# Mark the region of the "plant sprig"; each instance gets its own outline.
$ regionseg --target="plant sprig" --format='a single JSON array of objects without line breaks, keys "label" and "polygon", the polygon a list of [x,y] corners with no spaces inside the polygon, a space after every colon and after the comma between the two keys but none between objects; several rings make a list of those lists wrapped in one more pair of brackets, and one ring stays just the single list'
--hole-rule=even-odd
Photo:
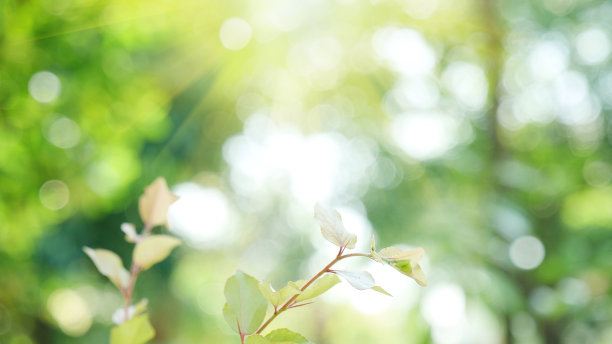
[{"label": "plant sprig", "polygon": [[160,177],[145,189],[145,193],[139,198],[139,213],[144,223],[143,229],[139,235],[133,224],[125,223],[121,225],[126,241],[135,244],[132,256],[131,266],[129,272],[125,268],[120,257],[110,250],[102,249],[83,248],[85,252],[91,259],[101,274],[108,277],[117,287],[124,298],[124,306],[116,311],[112,320],[118,325],[111,330],[111,344],[138,344],[147,342],[154,337],[155,333],[146,313],[147,299],[142,300],[135,305],[132,305],[132,297],[137,277],[143,271],[148,269],[153,265],[163,260],[169,255],[173,248],[180,244],[180,239],[167,235],[151,235],[152,228],[159,225],[167,225],[167,217],[168,207],[179,198],[169,191],[166,181]]},{"label": "plant sprig", "polygon": [[[422,248],[407,250],[396,247],[388,247],[377,252],[373,237],[371,243],[371,251],[367,253],[344,253],[346,249],[353,249],[357,240],[356,236],[345,229],[340,215],[336,210],[327,208],[317,204],[315,208],[315,219],[319,222],[324,238],[340,248],[335,258],[309,280],[292,281],[276,292],[268,282],[259,281],[241,271],[237,271],[227,282],[225,288],[226,303],[223,310],[224,316],[229,325],[238,333],[242,344],[261,344],[286,343],[292,344],[309,343],[303,336],[287,329],[275,330],[263,337],[262,333],[280,314],[292,309],[310,304],[314,301],[308,301],[324,293],[340,282],[340,276],[356,289],[363,290],[370,289],[391,296],[381,287],[376,285],[372,276],[367,271],[355,271],[333,270],[333,266],[340,261],[352,257],[365,257],[393,267],[402,273],[414,279],[421,287],[427,284],[425,276],[419,264],[425,252]],[[269,302],[272,306],[273,313],[265,320]]]}]

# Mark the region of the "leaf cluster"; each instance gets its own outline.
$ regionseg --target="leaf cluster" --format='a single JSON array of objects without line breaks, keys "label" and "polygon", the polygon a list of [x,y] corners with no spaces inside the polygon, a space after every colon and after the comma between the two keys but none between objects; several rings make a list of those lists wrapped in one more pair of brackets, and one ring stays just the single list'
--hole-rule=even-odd
[{"label": "leaf cluster", "polygon": [[152,227],[163,225],[167,225],[167,217],[168,207],[179,198],[169,191],[166,181],[160,177],[145,189],[145,193],[139,198],[139,214],[144,223],[144,227],[140,234],[136,230],[135,225],[128,223],[122,224],[121,228],[127,242],[135,244],[133,251],[131,268],[128,272],[120,257],[115,253],[109,250],[84,247],[84,252],[89,256],[100,273],[108,278],[119,289],[125,300],[125,306],[117,310],[113,316],[113,321],[118,325],[111,330],[111,344],[138,344],[147,342],[154,337],[155,332],[149,321],[146,311],[147,300],[141,300],[137,305],[131,305],[133,291],[138,274],[168,257],[172,250],[180,244],[180,240],[172,236],[160,234],[151,234]]},{"label": "leaf cluster", "polygon": [[[267,281],[260,281],[239,270],[227,280],[225,287],[226,302],[223,309],[225,319],[229,325],[240,337],[241,343],[254,344],[281,343],[290,344],[309,343],[303,336],[287,329],[274,330],[263,337],[262,332],[278,315],[290,309],[310,304],[312,299],[326,292],[341,281],[340,277],[359,290],[370,289],[391,296],[388,292],[376,285],[371,273],[364,271],[331,270],[332,266],[341,260],[352,257],[362,256],[393,267],[402,273],[412,278],[421,286],[425,286],[427,282],[419,263],[425,252],[422,248],[407,250],[396,247],[388,247],[377,252],[372,238],[371,252],[344,254],[344,250],[354,248],[357,240],[355,235],[346,230],[340,214],[336,210],[316,204],[314,216],[320,226],[323,237],[339,248],[337,256],[317,274],[308,280],[289,281],[284,287],[277,291]],[[273,310],[272,314],[266,319],[269,304]]]}]

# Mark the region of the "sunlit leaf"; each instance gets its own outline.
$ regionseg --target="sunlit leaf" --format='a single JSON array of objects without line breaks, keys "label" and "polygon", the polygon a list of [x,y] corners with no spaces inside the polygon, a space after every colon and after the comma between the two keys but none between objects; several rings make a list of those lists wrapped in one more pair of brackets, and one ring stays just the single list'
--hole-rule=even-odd
[{"label": "sunlit leaf", "polygon": [[131,319],[119,326],[114,327],[111,331],[111,344],[139,344],[148,342],[150,340],[155,336],[155,332],[149,321],[148,315],[142,315]]},{"label": "sunlit leaf", "polygon": [[264,296],[273,306],[277,307],[284,303],[288,299],[292,296],[301,292],[296,286],[292,284],[288,284],[283,288],[277,291],[274,290],[271,285],[267,282],[260,282],[259,287],[261,292]]},{"label": "sunlit leaf", "polygon": [[357,238],[354,234],[349,233],[344,226],[340,214],[334,209],[325,208],[318,203],[315,206],[314,216],[321,226],[321,231],[326,240],[340,247],[345,247],[350,249],[354,248]]},{"label": "sunlit leaf", "polygon": [[365,271],[350,271],[336,270],[335,273],[340,276],[344,278],[350,285],[359,290],[364,290],[371,289],[387,295],[392,296],[381,287],[375,285],[374,279],[371,274]]},{"label": "sunlit leaf", "polygon": [[123,289],[128,286],[130,278],[130,274],[124,267],[121,258],[113,252],[105,249],[93,249],[88,247],[84,247],[83,251],[91,258],[99,272],[103,275],[108,277],[119,289]]},{"label": "sunlit leaf", "polygon": [[142,219],[146,224],[153,226],[167,224],[167,217],[168,207],[179,197],[171,193],[164,178],[158,177],[154,182],[145,189],[145,193],[139,198],[139,212]]},{"label": "sunlit leaf", "polygon": [[383,257],[388,259],[397,260],[408,260],[413,261],[417,263],[424,257],[425,252],[423,248],[416,248],[411,250],[407,250],[392,246],[383,249],[378,253]]},{"label": "sunlit leaf", "polygon": [[309,342],[305,337],[295,332],[291,331],[287,329],[278,329],[271,332],[264,337],[258,334],[251,335],[246,337],[245,344],[308,344]]},{"label": "sunlit leaf", "polygon": [[174,237],[166,235],[152,235],[145,238],[136,245],[133,254],[133,260],[141,269],[146,270],[154,264],[164,260],[170,253],[174,247],[178,246],[181,242],[180,240]]},{"label": "sunlit leaf", "polygon": [[[339,277],[334,274],[328,273],[325,274],[310,285],[296,298],[296,302],[307,300],[318,296],[330,289],[335,285],[340,282]],[[305,285],[306,281],[301,280],[296,282],[291,282],[297,287],[301,289],[302,286]]]},{"label": "sunlit leaf", "polygon": [[418,248],[411,250],[406,250],[394,247],[383,248],[379,253],[372,252],[370,256],[374,259],[382,263],[388,264],[407,276],[412,277],[420,286],[427,286],[427,281],[425,275],[418,263],[423,257],[425,253],[424,249]]},{"label": "sunlit leaf", "polygon": [[246,337],[244,344],[270,344],[271,342],[269,340],[262,336],[258,334],[254,334]]},{"label": "sunlit leaf", "polygon": [[291,331],[287,329],[283,328],[284,329],[278,329],[271,332],[264,337],[273,343],[286,343],[305,344],[310,343],[305,337],[298,333]]},{"label": "sunlit leaf", "polygon": [[267,308],[267,300],[261,293],[259,289],[259,284],[257,280],[241,271],[237,271],[234,275],[227,280],[224,290],[226,301],[223,311],[225,319],[232,329],[238,333],[245,334],[251,334],[255,332],[264,320]]}]

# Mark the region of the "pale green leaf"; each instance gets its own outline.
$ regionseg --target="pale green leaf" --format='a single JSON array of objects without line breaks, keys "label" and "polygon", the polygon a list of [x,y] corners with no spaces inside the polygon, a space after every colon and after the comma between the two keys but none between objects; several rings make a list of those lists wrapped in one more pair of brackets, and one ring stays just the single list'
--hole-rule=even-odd
[{"label": "pale green leaf", "polygon": [[155,332],[149,321],[148,315],[141,315],[131,319],[119,326],[114,327],[111,331],[111,344],[140,344],[145,343],[152,339],[155,336]]},{"label": "pale green leaf", "polygon": [[366,290],[371,288],[375,286],[375,282],[371,274],[365,271],[348,271],[338,270],[334,272],[343,278],[350,284],[355,288],[359,290]]},{"label": "pale green leaf", "polygon": [[334,209],[325,208],[318,203],[315,206],[314,216],[320,225],[322,234],[326,240],[340,247],[345,247],[350,249],[354,248],[357,238],[354,234],[349,233],[344,226],[340,214]]},{"label": "pale green leaf", "polygon": [[393,267],[402,273],[414,279],[420,286],[427,286],[427,281],[425,275],[418,263],[423,257],[425,253],[424,249],[418,248],[411,250],[406,250],[395,247],[389,247],[382,249],[378,254],[373,252],[370,256],[374,259],[382,263],[385,263]]},{"label": "pale green leaf", "polygon": [[[340,282],[339,277],[334,274],[329,273],[325,274],[310,285],[297,297],[295,301],[298,302],[314,298],[322,294],[331,288],[335,285]],[[306,283],[303,281],[291,282],[300,288]]]},{"label": "pale green leaf", "polygon": [[381,287],[379,286],[375,286],[371,288],[373,290],[386,295],[391,296],[393,296]]},{"label": "pale green leaf", "polygon": [[164,178],[158,177],[153,183],[146,187],[145,192],[139,199],[139,212],[142,219],[145,223],[152,226],[167,224],[167,214],[169,206],[179,197],[171,193]]},{"label": "pale green leaf", "polygon": [[254,334],[246,337],[244,344],[270,344],[271,342],[269,340],[258,334]]},{"label": "pale green leaf", "polygon": [[375,285],[374,279],[371,274],[365,271],[350,271],[336,270],[335,273],[340,276],[344,278],[350,285],[359,290],[365,290],[369,289],[391,296],[388,292],[387,292],[381,287]]},{"label": "pale green leaf", "polygon": [[423,248],[416,248],[411,250],[407,250],[391,246],[393,247],[389,247],[382,249],[379,253],[379,255],[387,259],[396,260],[409,260],[417,264],[424,256],[425,252]]},{"label": "pale green leaf", "polygon": [[259,282],[259,288],[261,292],[264,296],[273,306],[277,307],[281,305],[292,296],[302,292],[296,286],[292,284],[288,284],[283,288],[276,292],[271,285],[267,282]]},{"label": "pale green leaf", "polygon": [[145,270],[149,268],[154,264],[164,260],[169,255],[173,248],[180,244],[180,240],[174,237],[166,235],[151,235],[140,241],[136,246],[133,253],[133,260],[141,269]]},{"label": "pale green leaf", "polygon": [[130,278],[130,274],[124,267],[121,258],[113,252],[105,249],[93,249],[85,246],[83,249],[93,262],[98,270],[102,275],[106,276],[120,289],[124,289],[128,286]]},{"label": "pale green leaf", "polygon": [[246,274],[241,271],[237,271],[234,275],[227,280],[224,291],[226,299],[226,303],[224,307],[223,312],[225,319],[228,323],[237,333],[248,334],[255,333],[263,321],[267,310],[267,302],[265,297],[260,293],[258,280]]},{"label": "pale green leaf", "polygon": [[140,234],[139,236],[134,225],[130,223],[122,223],[120,228],[125,235],[125,239],[127,242],[134,243],[139,242],[141,239]]},{"label": "pale green leaf", "polygon": [[287,329],[283,328],[284,329],[278,329],[271,332],[264,337],[272,343],[286,343],[305,344],[310,343],[305,337],[298,333],[291,331]]}]

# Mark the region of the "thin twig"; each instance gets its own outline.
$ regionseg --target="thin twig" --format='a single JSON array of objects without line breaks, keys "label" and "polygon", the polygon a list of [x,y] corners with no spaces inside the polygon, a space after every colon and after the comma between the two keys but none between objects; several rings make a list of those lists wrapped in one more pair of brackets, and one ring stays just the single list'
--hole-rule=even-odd
[{"label": "thin twig", "polygon": [[[335,264],[341,260],[351,257],[361,256],[366,257],[370,257],[370,255],[362,253],[354,253],[343,255],[344,247],[341,247],[338,254],[334,260],[333,260],[300,288],[300,292],[304,291],[304,290],[325,273],[330,271],[330,268]],[[300,294],[299,293],[292,296],[286,303],[273,313],[259,329],[254,333],[260,334],[278,315],[287,310],[293,308],[300,306],[294,306],[293,304],[295,300]]]},{"label": "thin twig", "polygon": [[[130,271],[130,277],[128,286],[123,292],[125,300],[124,307],[124,321],[129,320],[129,309],[131,305],[131,301],[134,288],[137,277],[141,271],[140,267],[137,266],[133,260],[132,261]],[[153,227],[150,223],[146,223],[141,234],[141,240],[149,235]]]}]

